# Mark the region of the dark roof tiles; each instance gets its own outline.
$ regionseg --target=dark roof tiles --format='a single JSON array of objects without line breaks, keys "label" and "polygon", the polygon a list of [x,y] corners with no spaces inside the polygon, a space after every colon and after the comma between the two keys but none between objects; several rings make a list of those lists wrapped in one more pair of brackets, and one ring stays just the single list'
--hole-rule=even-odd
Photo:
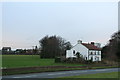
[{"label": "dark roof tiles", "polygon": [[82,45],[83,45],[90,50],[101,50],[101,48],[99,48],[96,46],[92,44],[82,43]]}]

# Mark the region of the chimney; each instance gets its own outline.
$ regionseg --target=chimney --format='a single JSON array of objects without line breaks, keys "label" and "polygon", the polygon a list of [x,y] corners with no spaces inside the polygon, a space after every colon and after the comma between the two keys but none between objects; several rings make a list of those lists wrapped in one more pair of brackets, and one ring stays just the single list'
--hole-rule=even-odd
[{"label": "chimney", "polygon": [[82,40],[78,40],[78,44],[81,44],[82,42]]},{"label": "chimney", "polygon": [[93,44],[99,48],[101,48],[101,44],[99,43],[97,43]]},{"label": "chimney", "polygon": [[92,42],[90,43],[93,45],[96,43]]}]

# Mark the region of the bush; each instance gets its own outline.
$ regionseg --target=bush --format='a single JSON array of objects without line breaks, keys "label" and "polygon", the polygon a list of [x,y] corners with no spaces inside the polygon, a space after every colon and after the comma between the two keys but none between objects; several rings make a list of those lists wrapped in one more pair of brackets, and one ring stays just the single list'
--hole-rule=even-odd
[{"label": "bush", "polygon": [[74,58],[76,57],[72,58],[74,57],[68,57],[70,58],[66,58],[64,61],[64,62],[69,63],[86,63],[86,61],[82,58]]},{"label": "bush", "polygon": [[57,63],[61,62],[61,58],[60,57],[56,57],[55,59],[55,63]]},{"label": "bush", "polygon": [[92,60],[88,60],[84,62],[87,64],[89,64],[93,63]]},{"label": "bush", "polygon": [[103,59],[101,63],[103,63],[107,65],[112,65],[110,66],[114,65],[118,65],[119,63],[118,62],[105,59]]}]

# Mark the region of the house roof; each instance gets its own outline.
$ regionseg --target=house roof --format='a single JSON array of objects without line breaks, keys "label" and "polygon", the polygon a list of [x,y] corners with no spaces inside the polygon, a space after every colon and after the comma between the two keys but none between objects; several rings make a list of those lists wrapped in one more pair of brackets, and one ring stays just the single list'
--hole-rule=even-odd
[{"label": "house roof", "polygon": [[88,43],[82,43],[82,45],[83,45],[90,50],[101,50],[101,48],[99,48],[96,46],[92,44],[88,44],[90,43],[86,44]]}]

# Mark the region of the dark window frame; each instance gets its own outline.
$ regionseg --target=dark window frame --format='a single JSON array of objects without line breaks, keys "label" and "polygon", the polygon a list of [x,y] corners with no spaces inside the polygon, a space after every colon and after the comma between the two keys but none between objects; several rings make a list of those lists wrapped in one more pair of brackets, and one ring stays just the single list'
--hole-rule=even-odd
[{"label": "dark window frame", "polygon": [[73,54],[75,54],[75,50],[73,50]]}]

